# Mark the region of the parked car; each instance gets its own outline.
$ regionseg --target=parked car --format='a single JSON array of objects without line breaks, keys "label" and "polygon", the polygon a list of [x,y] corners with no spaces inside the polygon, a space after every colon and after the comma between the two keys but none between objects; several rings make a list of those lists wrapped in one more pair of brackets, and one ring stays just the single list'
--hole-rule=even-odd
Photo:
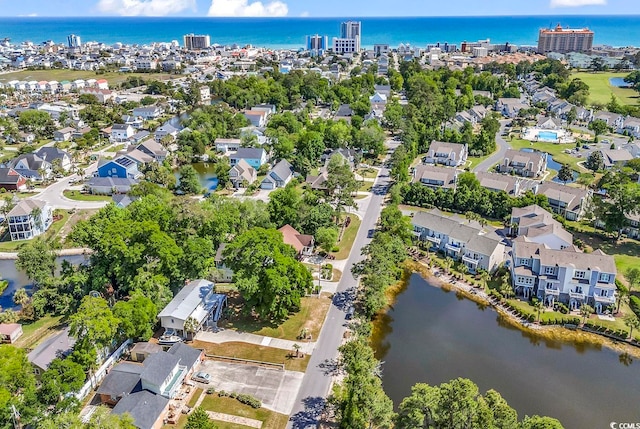
[{"label": "parked car", "polygon": [[206,384],[210,384],[210,374],[207,373],[202,371],[200,371],[196,373],[190,378],[194,381]]},{"label": "parked car", "polygon": [[354,308],[353,306],[349,306],[345,315],[345,319],[347,320],[351,320],[353,316],[354,312]]}]

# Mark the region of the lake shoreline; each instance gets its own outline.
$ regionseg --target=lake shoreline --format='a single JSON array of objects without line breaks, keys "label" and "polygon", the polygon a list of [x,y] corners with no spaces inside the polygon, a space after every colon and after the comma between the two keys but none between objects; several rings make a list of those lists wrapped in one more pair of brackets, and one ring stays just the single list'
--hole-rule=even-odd
[{"label": "lake shoreline", "polygon": [[387,293],[388,305],[374,319],[371,337],[371,344],[377,343],[379,335],[384,335],[382,328],[386,314],[393,306],[398,295],[402,293],[408,286],[408,280],[412,274],[418,274],[432,287],[438,288],[448,291],[454,291],[459,295],[479,305],[490,307],[496,311],[506,323],[526,334],[539,337],[543,340],[569,342],[577,346],[586,344],[598,347],[605,347],[615,352],[631,356],[640,359],[640,349],[628,343],[616,341],[598,334],[578,329],[573,330],[559,326],[544,326],[532,323],[523,324],[520,320],[500,305],[498,305],[487,296],[483,290],[479,290],[463,281],[444,279],[437,276],[433,268],[429,268],[425,263],[409,259],[404,263],[405,271],[401,279],[398,283],[390,287]]},{"label": "lake shoreline", "polygon": [[[63,249],[56,251],[56,256],[69,256],[88,255],[92,253],[92,249],[86,248],[71,248],[69,249]],[[18,252],[0,252],[0,260],[18,260]]]}]

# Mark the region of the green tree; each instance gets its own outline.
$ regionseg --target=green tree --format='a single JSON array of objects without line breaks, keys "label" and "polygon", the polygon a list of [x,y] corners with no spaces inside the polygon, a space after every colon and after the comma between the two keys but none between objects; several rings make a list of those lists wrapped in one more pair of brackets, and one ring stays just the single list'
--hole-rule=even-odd
[{"label": "green tree", "polygon": [[37,396],[46,404],[54,405],[59,402],[64,394],[78,391],[83,385],[86,379],[86,375],[81,365],[80,365],[68,358],[64,359],[56,358],[51,363],[48,369],[41,375],[41,386]]},{"label": "green tree", "polygon": [[12,405],[17,407],[18,411],[23,415],[29,412],[29,408],[36,403],[35,393],[36,387],[36,382],[32,367],[27,357],[26,351],[11,345],[0,345],[0,422],[11,422],[10,414]]},{"label": "green tree", "polygon": [[190,317],[186,319],[184,324],[184,328],[188,336],[187,338],[193,340],[193,337],[199,327],[199,323],[198,322],[195,318],[191,317]]},{"label": "green tree", "polygon": [[616,233],[616,239],[620,239],[622,235],[623,230],[628,224],[628,217],[640,212],[640,189],[637,184],[629,181],[621,174],[615,174],[615,182],[603,184],[603,188],[607,190],[608,198],[594,199],[594,213],[596,217],[604,223],[607,231]]},{"label": "green tree", "polygon": [[609,131],[609,127],[605,121],[603,120],[597,119],[588,124],[588,128],[593,131],[594,131],[595,136],[595,140],[597,141],[599,136],[608,132]]},{"label": "green tree", "polygon": [[52,245],[48,242],[40,238],[36,238],[22,246],[18,253],[18,257],[15,264],[18,269],[26,274],[28,278],[38,286],[54,276],[56,265],[56,254]]},{"label": "green tree", "polygon": [[602,170],[604,167],[604,161],[601,151],[593,151],[588,157],[585,163],[585,167],[595,172]]},{"label": "green tree", "polygon": [[556,419],[549,417],[544,417],[535,415],[530,417],[526,416],[523,420],[521,425],[522,429],[563,429],[562,424]]},{"label": "green tree", "polygon": [[338,232],[335,226],[331,226],[329,227],[322,227],[317,229],[315,236],[315,242],[321,249],[327,253],[331,252],[333,248],[336,244],[338,239]]},{"label": "green tree", "polygon": [[562,164],[562,165],[558,173],[558,180],[562,181],[565,184],[570,181],[573,180],[573,171],[568,164]]},{"label": "green tree", "polygon": [[640,329],[640,320],[637,315],[633,313],[628,313],[630,314],[625,315],[623,320],[625,324],[630,330],[629,334],[629,338],[633,339],[633,330],[636,329],[636,330]]},{"label": "green tree", "polygon": [[312,289],[312,277],[308,269],[296,259],[296,253],[293,247],[283,243],[282,235],[279,231],[255,227],[239,235],[230,243],[226,247],[224,252],[225,262],[234,272],[234,281],[246,303],[246,310],[254,310],[262,319],[282,320],[292,311],[298,311],[301,297]]},{"label": "green tree", "polygon": [[186,426],[185,424],[185,429],[216,429],[216,426],[211,420],[205,409],[201,407],[197,407],[188,415]]},{"label": "green tree", "polygon": [[47,137],[51,138],[53,136],[54,126],[53,121],[48,113],[40,110],[26,110],[20,113],[18,120],[19,127],[27,132],[32,132],[41,137]]},{"label": "green tree", "polygon": [[624,278],[628,281],[629,285],[629,290],[630,292],[640,284],[640,268],[636,267],[632,267],[627,269],[624,273]]},{"label": "green tree", "polygon": [[[105,299],[89,296],[84,297],[80,306],[75,314],[71,315],[69,325],[70,333],[76,340],[76,345],[73,351],[87,354],[87,360],[93,359],[95,361],[96,352],[101,349],[110,345],[116,338],[120,322],[118,318],[114,316]],[[87,368],[89,362],[83,362]]]},{"label": "green tree", "polygon": [[29,297],[25,289],[23,288],[19,288],[21,289],[16,290],[13,296],[13,302],[17,305],[23,306],[27,304],[29,301]]},{"label": "green tree", "polygon": [[329,161],[327,167],[327,178],[326,182],[327,192],[336,211],[336,220],[339,221],[341,212],[344,207],[350,207],[354,206],[353,192],[357,190],[357,182],[349,164],[345,158],[340,155],[336,154]]},{"label": "green tree", "polygon": [[118,301],[113,307],[113,314],[120,322],[119,327],[125,337],[137,340],[147,341],[153,334],[153,328],[156,323],[158,311],[155,303],[140,291],[136,289],[128,301]]},{"label": "green tree", "polygon": [[187,194],[196,194],[201,192],[202,187],[199,181],[198,174],[194,167],[191,165],[185,165],[180,168],[178,172],[180,177],[179,182],[177,189]]},{"label": "green tree", "polygon": [[587,304],[582,304],[579,309],[580,315],[582,316],[583,320],[583,325],[586,321],[588,317],[589,318],[594,312],[594,308]]},{"label": "green tree", "polygon": [[297,229],[300,225],[300,216],[302,215],[300,208],[302,201],[302,197],[301,193],[296,187],[294,183],[289,183],[286,187],[273,191],[269,196],[269,200],[267,207],[271,220],[278,228],[288,224]]}]

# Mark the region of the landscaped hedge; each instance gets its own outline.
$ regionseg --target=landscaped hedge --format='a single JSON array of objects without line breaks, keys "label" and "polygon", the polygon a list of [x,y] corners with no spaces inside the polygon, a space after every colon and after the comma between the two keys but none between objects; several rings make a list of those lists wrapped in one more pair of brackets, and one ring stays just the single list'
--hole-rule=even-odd
[{"label": "landscaped hedge", "polygon": [[640,298],[634,295],[630,296],[630,307],[633,312],[639,317],[640,317]]},{"label": "landscaped hedge", "polygon": [[220,391],[218,393],[219,397],[229,397],[237,400],[242,403],[250,406],[256,409],[261,408],[262,404],[260,400],[250,395],[246,394],[239,394],[232,392]]},{"label": "landscaped hedge", "polygon": [[607,327],[594,322],[589,321],[585,323],[585,327],[595,332],[603,334],[617,338],[622,340],[626,340],[629,334],[629,332],[623,329],[611,329]]}]

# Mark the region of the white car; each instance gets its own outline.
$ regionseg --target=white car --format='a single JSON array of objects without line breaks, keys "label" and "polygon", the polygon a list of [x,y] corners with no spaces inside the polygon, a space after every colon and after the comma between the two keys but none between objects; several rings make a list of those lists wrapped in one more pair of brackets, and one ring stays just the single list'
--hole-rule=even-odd
[{"label": "white car", "polygon": [[210,374],[203,372],[204,371],[200,371],[196,373],[190,378],[194,381],[206,384],[210,384]]}]

